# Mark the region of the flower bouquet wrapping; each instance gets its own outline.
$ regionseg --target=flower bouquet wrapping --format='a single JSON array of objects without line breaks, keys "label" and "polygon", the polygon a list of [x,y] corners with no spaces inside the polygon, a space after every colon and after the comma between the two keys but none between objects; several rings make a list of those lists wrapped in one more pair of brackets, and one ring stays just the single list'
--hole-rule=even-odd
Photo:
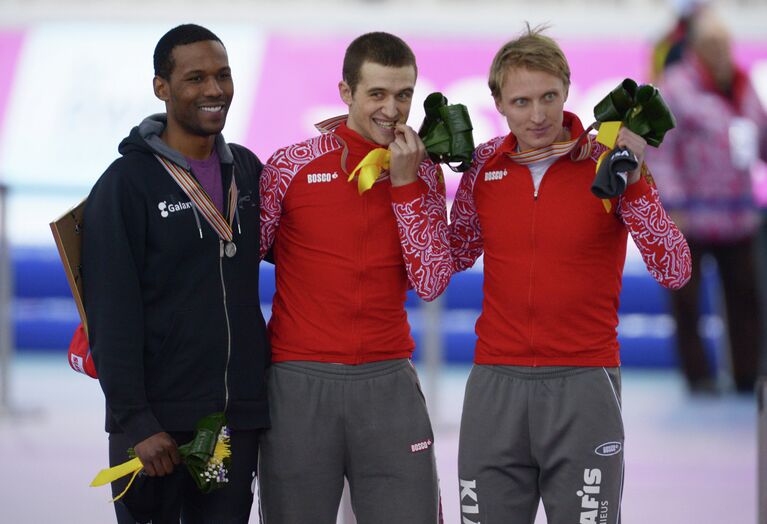
[{"label": "flower bouquet wrapping", "polygon": [[609,199],[619,196],[625,191],[627,184],[627,174],[638,167],[638,159],[629,149],[615,147],[619,130],[623,126],[642,137],[650,146],[659,147],[667,131],[675,127],[675,118],[656,87],[650,84],[640,85],[630,78],[626,78],[594,107],[596,123],[592,125],[598,129],[597,141],[610,148],[598,158],[595,178],[591,188],[593,194],[604,201],[606,210],[609,210]]},{"label": "flower bouquet wrapping", "polygon": [[[452,170],[462,172],[469,169],[474,149],[473,128],[466,106],[459,104],[448,104],[447,98],[441,92],[433,92],[424,100],[425,117],[418,133],[431,160],[436,163],[448,163]],[[358,181],[358,191],[360,195],[371,188],[383,171],[389,169],[391,155],[388,149],[383,147],[374,149],[367,154],[352,171],[348,179],[350,183],[357,175]],[[460,162],[456,167],[449,162]]]},{"label": "flower bouquet wrapping", "polygon": [[[224,414],[219,412],[204,417],[197,424],[194,437],[191,441],[177,448],[182,461],[200,490],[205,493],[224,486],[228,481],[227,474],[231,458],[231,452],[229,442],[230,437]],[[128,452],[133,458],[120,465],[100,471],[91,483],[90,486],[102,486],[132,473],[132,477],[124,491],[112,500],[112,502],[120,499],[127,492],[136,476],[142,471],[143,465],[131,448]]]},{"label": "flower bouquet wrapping", "polygon": [[[466,106],[462,104],[448,104],[447,98],[440,92],[433,92],[424,100],[425,117],[418,133],[422,139],[431,160],[437,163],[447,163],[454,171],[463,172],[468,170],[471,165],[474,144],[472,132],[473,128]],[[461,162],[456,166],[450,165],[449,162]]]},{"label": "flower bouquet wrapping", "polygon": [[231,452],[229,444],[230,435],[228,429],[225,425],[225,418],[223,413],[215,413],[200,420],[197,425],[195,436],[193,440],[179,447],[179,454],[198,487],[202,492],[207,493],[222,486],[228,482],[227,474],[231,458]]}]

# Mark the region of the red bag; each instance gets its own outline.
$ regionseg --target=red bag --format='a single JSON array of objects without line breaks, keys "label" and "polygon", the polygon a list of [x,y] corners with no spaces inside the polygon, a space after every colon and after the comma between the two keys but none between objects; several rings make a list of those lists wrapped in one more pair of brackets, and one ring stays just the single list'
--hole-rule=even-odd
[{"label": "red bag", "polygon": [[73,370],[87,375],[93,378],[98,378],[88,341],[86,332],[81,322],[76,329],[69,346],[68,355],[69,363]]}]

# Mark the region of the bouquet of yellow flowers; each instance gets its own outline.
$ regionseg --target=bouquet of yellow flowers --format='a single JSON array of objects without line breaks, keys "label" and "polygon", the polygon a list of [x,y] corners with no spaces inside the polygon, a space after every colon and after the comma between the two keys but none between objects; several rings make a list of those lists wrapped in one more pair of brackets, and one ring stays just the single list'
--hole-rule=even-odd
[{"label": "bouquet of yellow flowers", "polygon": [[[207,493],[224,485],[229,481],[227,475],[231,457],[231,452],[229,442],[230,436],[223,413],[214,413],[203,418],[198,422],[194,437],[191,441],[183,445],[179,446],[178,450],[182,460],[197,485],[202,492]],[[125,463],[100,471],[89,485],[100,486],[112,482],[129,474],[133,475],[126,488],[112,502],[118,500],[127,492],[135,478],[144,467],[131,448],[128,452],[133,458]]]}]

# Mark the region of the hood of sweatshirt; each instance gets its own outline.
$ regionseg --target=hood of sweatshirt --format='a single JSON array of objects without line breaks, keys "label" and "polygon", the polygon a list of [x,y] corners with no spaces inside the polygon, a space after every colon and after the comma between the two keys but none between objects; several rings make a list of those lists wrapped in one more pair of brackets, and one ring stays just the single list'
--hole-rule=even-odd
[{"label": "hood of sweatshirt", "polygon": [[[167,117],[165,113],[151,115],[144,119],[139,125],[134,127],[126,138],[121,141],[118,148],[119,154],[124,155],[134,152],[141,152],[149,154],[157,154],[164,157],[185,169],[189,170],[190,166],[188,161],[181,153],[170,147],[161,139],[161,135],[167,124]],[[218,134],[215,139],[215,144],[220,161],[224,164],[233,164],[233,155],[222,134]]]}]

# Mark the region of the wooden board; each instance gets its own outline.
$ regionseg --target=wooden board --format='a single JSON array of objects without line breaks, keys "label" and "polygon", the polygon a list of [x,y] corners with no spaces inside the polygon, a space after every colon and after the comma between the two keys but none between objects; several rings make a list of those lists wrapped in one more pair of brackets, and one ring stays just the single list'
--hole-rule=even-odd
[{"label": "wooden board", "polygon": [[86,199],[82,201],[50,224],[60,257],[62,261],[67,279],[81,319],[87,334],[87,323],[83,303],[83,291],[81,269],[81,239],[83,215]]}]

